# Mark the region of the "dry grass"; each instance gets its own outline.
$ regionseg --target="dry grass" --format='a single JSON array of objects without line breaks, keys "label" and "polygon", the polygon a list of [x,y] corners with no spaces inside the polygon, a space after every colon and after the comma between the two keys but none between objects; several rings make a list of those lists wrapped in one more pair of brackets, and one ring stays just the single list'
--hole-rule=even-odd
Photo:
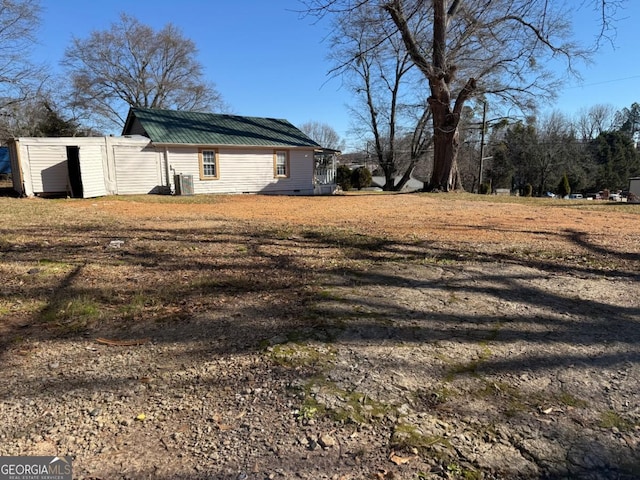
[{"label": "dry grass", "polygon": [[113,197],[82,200],[55,200],[0,198],[1,251],[0,274],[4,286],[0,302],[4,331],[14,331],[17,325],[42,325],[58,333],[77,334],[90,329],[131,329],[132,322],[171,322],[240,301],[249,309],[269,308],[287,316],[313,316],[303,307],[318,275],[353,266],[364,268],[373,262],[394,261],[428,263],[472,261],[514,261],[568,268],[635,271],[640,250],[639,206],[473,196],[468,194],[422,195],[351,195],[328,197],[214,196],[177,197],[155,196]]}]

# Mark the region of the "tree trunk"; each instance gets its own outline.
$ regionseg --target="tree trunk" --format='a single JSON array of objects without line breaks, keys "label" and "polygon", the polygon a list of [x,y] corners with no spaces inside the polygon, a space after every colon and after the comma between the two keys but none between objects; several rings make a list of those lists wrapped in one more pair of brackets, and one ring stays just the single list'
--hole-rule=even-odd
[{"label": "tree trunk", "polygon": [[458,124],[464,103],[471,97],[476,88],[475,78],[470,78],[456,97],[452,109],[451,83],[457,70],[455,66],[447,62],[447,38],[448,16],[456,13],[460,2],[454,1],[447,12],[447,0],[432,0],[433,10],[433,26],[432,57],[431,62],[423,55],[412,33],[402,10],[401,0],[391,0],[383,6],[398,28],[411,59],[429,82],[431,94],[428,100],[433,116],[434,142],[434,169],[427,190],[435,190],[448,191],[462,188],[457,162],[457,157],[459,146]]},{"label": "tree trunk", "polygon": [[457,161],[459,146],[459,133],[458,129],[461,106],[475,87],[475,82],[472,78],[459,94],[453,109],[451,109],[450,93],[448,84],[440,78],[434,81],[430,79],[432,96],[428,99],[433,117],[434,165],[430,181],[426,187],[427,191],[442,191],[446,192],[462,188]]},{"label": "tree trunk", "polygon": [[427,187],[427,191],[441,191],[446,192],[458,189],[462,189],[457,162],[457,156],[459,148],[459,137],[457,124],[452,132],[448,132],[436,127],[434,129],[434,166],[430,181]]},{"label": "tree trunk", "polygon": [[383,169],[385,174],[385,182],[383,186],[383,191],[393,191],[394,189],[394,181],[395,183],[394,175],[394,171],[393,171],[389,169]]},{"label": "tree trunk", "polygon": [[393,191],[402,191],[407,182],[411,179],[411,175],[415,168],[418,159],[413,159],[403,175],[396,185],[394,186]]}]

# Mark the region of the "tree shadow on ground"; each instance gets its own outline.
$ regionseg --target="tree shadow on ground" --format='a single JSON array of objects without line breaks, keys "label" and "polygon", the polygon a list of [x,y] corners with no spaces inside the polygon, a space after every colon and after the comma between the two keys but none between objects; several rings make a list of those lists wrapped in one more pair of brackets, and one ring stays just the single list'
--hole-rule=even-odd
[{"label": "tree shadow on ground", "polygon": [[[632,286],[638,281],[638,255],[612,251],[593,244],[576,232],[567,233],[573,244],[595,255],[606,255],[624,260],[624,270],[601,270],[590,265],[574,264],[559,257],[550,259],[499,252],[486,252],[372,238],[363,235],[309,230],[290,235],[268,230],[233,232],[228,229],[176,229],[172,230],[135,228],[109,232],[66,228],[41,245],[40,239],[4,249],[2,261],[16,271],[14,279],[5,283],[4,296],[8,304],[20,305],[37,298],[40,306],[33,312],[22,312],[14,326],[4,336],[2,351],[6,350],[13,334],[23,336],[30,327],[29,334],[37,339],[86,337],[87,331],[55,328],[71,318],[64,308],[76,299],[88,299],[102,312],[94,321],[89,317],[87,323],[120,329],[133,326],[130,318],[138,313],[142,321],[134,330],[141,335],[156,335],[157,341],[189,341],[188,329],[172,328],[172,323],[198,317],[202,320],[215,308],[214,324],[233,319],[230,329],[238,333],[247,327],[253,339],[265,339],[293,329],[311,327],[323,316],[348,316],[357,310],[353,302],[370,309],[382,309],[390,319],[419,319],[422,333],[400,326],[383,333],[408,342],[459,334],[445,327],[451,321],[490,326],[496,321],[505,320],[498,314],[471,316],[462,310],[453,317],[435,312],[417,312],[411,306],[376,304],[376,298],[351,299],[342,311],[322,311],[322,305],[327,303],[324,291],[342,285],[407,289],[425,292],[446,289],[453,296],[480,295],[502,302],[513,302],[554,312],[570,312],[578,309],[590,313],[581,326],[553,317],[518,318],[522,321],[551,325],[579,338],[582,327],[602,328],[604,337],[593,340],[635,343],[636,339],[610,330],[609,317],[615,316],[617,322],[636,322],[640,311],[637,306],[621,306],[599,299],[573,298],[561,290],[541,289],[533,280],[543,280],[558,272],[573,277],[625,279]],[[411,264],[425,271],[450,270],[451,277],[420,278],[411,273]],[[489,265],[489,271],[471,273],[478,276],[475,282],[464,281],[464,265]],[[231,342],[214,353],[236,353],[257,343]],[[519,265],[532,270],[504,276],[502,265]],[[254,325],[253,318],[278,318],[278,323]],[[510,341],[517,339],[518,332],[505,329],[500,333]],[[527,335],[528,341],[545,342],[545,334]],[[20,229],[20,235],[38,239],[39,232]],[[376,267],[397,263],[410,267],[392,270]],[[122,247],[110,247],[113,238],[123,242]],[[134,300],[140,303],[132,313],[128,308]],[[215,328],[210,331],[211,339],[222,330]],[[434,330],[429,323],[445,325]],[[5,229],[6,236],[17,232]]]},{"label": "tree shadow on ground", "polygon": [[[617,251],[592,243],[581,232],[570,231],[562,236],[570,241],[569,253],[547,258],[543,252],[518,253],[467,245],[437,245],[419,241],[399,241],[332,229],[272,229],[224,221],[209,228],[115,225],[102,229],[87,226],[51,228],[45,238],[37,228],[3,229],[4,238],[23,237],[21,243],[2,242],[3,303],[9,306],[0,345],[0,361],[32,342],[69,341],[92,344],[96,337],[148,339],[155,345],[183,344],[188,347],[170,361],[180,363],[259,352],[274,338],[296,338],[353,345],[383,344],[388,341],[418,346],[439,341],[454,341],[476,348],[482,341],[500,346],[520,342],[540,347],[538,355],[488,358],[476,367],[473,373],[497,375],[571,368],[580,363],[596,369],[640,362],[640,307],[636,301],[617,305],[615,296],[578,296],[552,283],[580,277],[589,280],[614,279],[629,292],[637,291],[639,255]],[[132,379],[117,373],[99,378],[95,376],[24,380],[23,395],[54,398],[67,391],[100,391],[130,385]],[[608,269],[576,260],[575,248],[594,258],[607,257]],[[564,346],[624,346],[595,353],[560,348]],[[466,297],[490,302],[494,309],[467,309]],[[208,385],[213,389],[238,388],[237,381],[219,380]],[[575,447],[588,452],[600,443]],[[0,398],[10,400],[14,392],[3,391]],[[560,346],[551,353],[543,347],[552,344]],[[608,459],[603,469],[614,465],[614,459]],[[434,308],[434,299],[442,303],[442,309]],[[408,301],[398,301],[406,291]]]}]

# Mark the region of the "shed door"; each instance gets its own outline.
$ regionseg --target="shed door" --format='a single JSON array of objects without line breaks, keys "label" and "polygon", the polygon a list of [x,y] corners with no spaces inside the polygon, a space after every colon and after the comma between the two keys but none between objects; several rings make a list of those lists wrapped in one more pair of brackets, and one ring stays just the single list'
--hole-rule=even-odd
[{"label": "shed door", "polygon": [[107,195],[102,154],[102,147],[98,145],[93,146],[84,146],[79,148],[79,162],[81,174],[83,198],[89,198]]},{"label": "shed door", "polygon": [[68,174],[68,183],[71,195],[74,198],[83,198],[83,187],[81,170],[79,160],[79,147],[75,146],[66,146]]}]

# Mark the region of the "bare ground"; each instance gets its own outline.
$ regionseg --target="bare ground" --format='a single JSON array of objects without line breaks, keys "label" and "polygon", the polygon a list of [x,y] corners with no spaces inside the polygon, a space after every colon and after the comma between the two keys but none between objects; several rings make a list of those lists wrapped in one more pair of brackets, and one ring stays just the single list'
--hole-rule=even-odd
[{"label": "bare ground", "polygon": [[310,198],[248,196],[107,198],[90,200],[0,199],[0,281],[0,332],[0,455],[72,455],[75,478],[211,478],[234,479],[293,478],[379,479],[476,478],[530,479],[539,478],[640,479],[639,324],[640,206],[570,202],[518,202],[461,195],[372,195]]}]

